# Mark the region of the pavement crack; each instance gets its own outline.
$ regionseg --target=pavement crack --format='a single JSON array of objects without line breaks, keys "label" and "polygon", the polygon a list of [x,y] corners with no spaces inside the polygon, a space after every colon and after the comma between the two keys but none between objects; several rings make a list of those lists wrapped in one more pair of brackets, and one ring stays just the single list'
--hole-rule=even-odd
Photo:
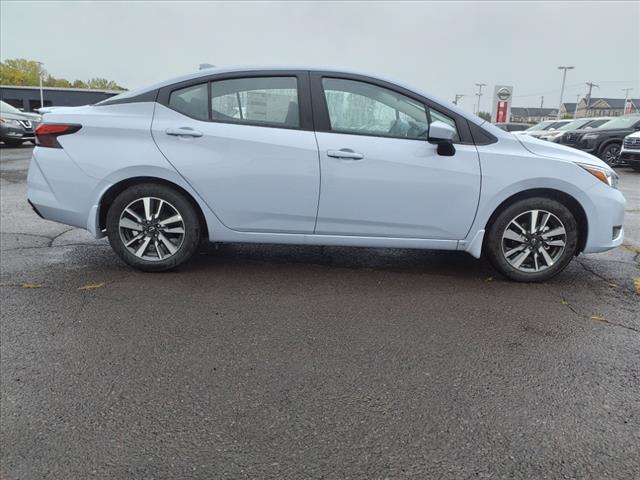
[{"label": "pavement crack", "polygon": [[75,227],[74,227],[67,229],[56,235],[50,238],[50,241],[48,245],[50,247],[52,247],[56,239],[57,239],[66,233],[67,233],[75,229]]}]

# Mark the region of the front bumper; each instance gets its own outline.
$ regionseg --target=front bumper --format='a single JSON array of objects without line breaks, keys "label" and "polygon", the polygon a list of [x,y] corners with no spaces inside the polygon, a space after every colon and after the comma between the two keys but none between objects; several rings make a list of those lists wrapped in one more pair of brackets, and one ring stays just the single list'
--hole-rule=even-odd
[{"label": "front bumper", "polygon": [[587,213],[588,225],[588,232],[587,241],[584,249],[584,253],[597,253],[606,251],[617,247],[621,245],[624,239],[624,210],[626,201],[622,193],[618,190],[607,186],[599,182],[587,192],[592,203]]},{"label": "front bumper", "polygon": [[630,164],[634,164],[640,163],[640,150],[622,150],[620,156],[620,160]]},{"label": "front bumper", "polygon": [[35,140],[35,135],[33,130],[27,129],[21,126],[8,126],[3,123],[0,127],[0,140],[5,141],[5,140],[12,141],[31,141]]}]

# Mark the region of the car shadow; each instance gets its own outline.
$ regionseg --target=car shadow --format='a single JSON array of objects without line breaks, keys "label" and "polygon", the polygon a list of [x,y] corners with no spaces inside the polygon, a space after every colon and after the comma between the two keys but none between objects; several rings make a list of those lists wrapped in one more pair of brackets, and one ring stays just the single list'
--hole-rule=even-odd
[{"label": "car shadow", "polygon": [[192,261],[180,269],[184,271],[196,271],[209,269],[215,266],[238,266],[249,263],[284,264],[294,264],[356,270],[378,270],[419,274],[452,275],[473,278],[485,278],[499,276],[485,259],[478,260],[464,252],[408,249],[341,247],[297,246],[265,244],[234,244],[213,244],[203,245]]}]

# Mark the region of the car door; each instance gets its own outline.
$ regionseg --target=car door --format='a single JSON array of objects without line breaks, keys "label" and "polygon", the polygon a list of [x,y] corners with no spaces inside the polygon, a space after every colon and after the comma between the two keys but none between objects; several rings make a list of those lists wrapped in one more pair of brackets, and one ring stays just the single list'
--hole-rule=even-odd
[{"label": "car door", "polygon": [[438,119],[458,128],[460,120],[427,106],[415,97],[411,97],[390,88],[354,77],[343,77],[319,74],[312,74],[312,89],[315,123],[321,163],[321,185],[316,234],[443,239],[462,239],[466,237],[475,215],[480,193],[480,167],[478,153],[471,141],[465,144],[458,131],[454,156],[438,156],[436,145],[427,142],[429,121]]},{"label": "car door", "polygon": [[316,218],[319,190],[319,161],[316,141],[312,126],[307,72],[277,72],[270,72],[220,75],[160,89],[152,126],[153,137],[164,155],[199,194],[224,225],[236,231],[302,233],[313,233]]}]

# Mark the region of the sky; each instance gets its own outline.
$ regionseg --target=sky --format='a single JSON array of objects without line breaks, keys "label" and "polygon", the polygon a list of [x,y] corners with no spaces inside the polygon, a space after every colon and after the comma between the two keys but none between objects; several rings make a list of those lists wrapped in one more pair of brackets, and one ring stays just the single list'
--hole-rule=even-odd
[{"label": "sky", "polygon": [[485,83],[481,110],[489,110],[494,84],[514,86],[514,106],[540,106],[543,95],[545,107],[558,107],[562,77],[559,65],[575,66],[567,75],[564,102],[575,102],[578,94],[585,95],[587,80],[600,85],[591,96],[624,98],[623,88],[633,88],[630,97],[640,98],[640,1],[626,2],[603,1],[537,2],[506,1],[484,2],[284,2],[98,1],[0,1],[0,59],[23,57],[41,61],[51,75],[68,79],[106,77],[130,90],[196,70],[201,62],[223,66],[257,64],[327,65],[352,68],[400,80],[452,101],[456,94],[465,94],[458,105],[471,111],[476,100],[477,83]]}]

